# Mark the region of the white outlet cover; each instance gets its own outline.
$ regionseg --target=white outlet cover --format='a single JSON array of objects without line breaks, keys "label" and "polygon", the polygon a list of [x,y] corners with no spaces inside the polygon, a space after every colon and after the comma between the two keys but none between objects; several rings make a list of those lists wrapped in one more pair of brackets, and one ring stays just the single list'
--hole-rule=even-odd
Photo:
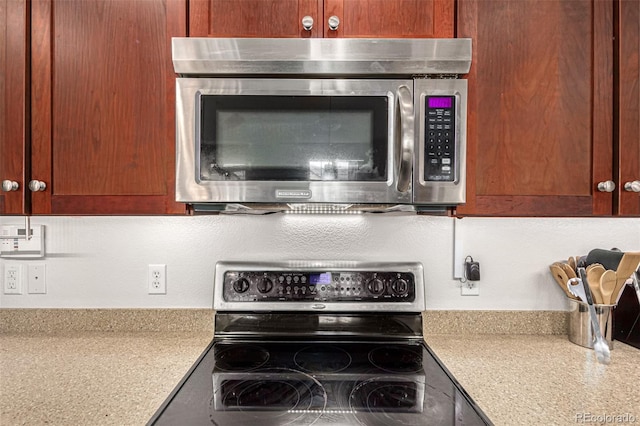
[{"label": "white outlet cover", "polygon": [[472,282],[466,281],[468,282],[463,282],[461,285],[461,296],[479,296],[479,290],[478,283],[476,282]]},{"label": "white outlet cover", "polygon": [[22,294],[22,272],[23,268],[21,264],[6,264],[4,270],[3,284],[5,294]]},{"label": "white outlet cover", "polygon": [[148,269],[148,294],[166,294],[166,264],[149,264]]}]

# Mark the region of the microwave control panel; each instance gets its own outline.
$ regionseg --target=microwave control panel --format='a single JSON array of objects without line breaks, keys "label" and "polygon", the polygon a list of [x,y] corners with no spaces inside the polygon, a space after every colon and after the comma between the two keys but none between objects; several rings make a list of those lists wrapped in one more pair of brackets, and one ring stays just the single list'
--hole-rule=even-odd
[{"label": "microwave control panel", "polygon": [[402,272],[364,272],[342,271],[312,272],[270,271],[227,271],[224,276],[223,291],[224,300],[236,302],[381,302],[411,302],[415,300],[415,278],[412,273]]},{"label": "microwave control panel", "polygon": [[425,96],[425,126],[424,181],[455,181],[456,160],[455,121],[456,115],[455,111],[456,101],[455,96]]}]

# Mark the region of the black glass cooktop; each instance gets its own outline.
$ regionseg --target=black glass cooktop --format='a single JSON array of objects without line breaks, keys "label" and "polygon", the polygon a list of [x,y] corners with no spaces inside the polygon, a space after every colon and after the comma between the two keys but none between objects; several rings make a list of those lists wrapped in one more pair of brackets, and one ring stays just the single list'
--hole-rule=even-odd
[{"label": "black glass cooktop", "polygon": [[391,342],[353,341],[347,343],[334,341],[268,341],[215,339],[150,421],[148,425],[258,425],[262,426],[289,425],[409,425],[486,425],[491,423],[436,358],[426,344],[420,341]]}]

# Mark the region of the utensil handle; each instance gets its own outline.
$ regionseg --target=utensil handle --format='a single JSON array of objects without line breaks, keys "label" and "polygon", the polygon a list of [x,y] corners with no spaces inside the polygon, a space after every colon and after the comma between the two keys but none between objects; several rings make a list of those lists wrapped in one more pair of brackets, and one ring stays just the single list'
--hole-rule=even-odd
[{"label": "utensil handle", "polygon": [[[585,294],[592,325],[596,340],[604,342],[604,344],[608,346],[602,335],[598,321],[597,316],[594,305],[592,294],[587,280],[585,268],[581,267],[577,269],[578,271]],[[595,344],[594,347],[595,350]]]}]

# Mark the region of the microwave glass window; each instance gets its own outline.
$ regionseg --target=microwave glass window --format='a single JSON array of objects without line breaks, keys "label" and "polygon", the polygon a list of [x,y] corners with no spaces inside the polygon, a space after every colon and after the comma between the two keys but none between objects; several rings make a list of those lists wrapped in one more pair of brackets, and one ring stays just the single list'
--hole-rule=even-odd
[{"label": "microwave glass window", "polygon": [[386,163],[388,156],[388,98],[365,96],[254,96],[242,95],[234,96],[206,95],[201,97],[201,117],[199,145],[200,161],[200,177],[201,181],[214,180],[351,181],[385,181],[387,177]]}]

